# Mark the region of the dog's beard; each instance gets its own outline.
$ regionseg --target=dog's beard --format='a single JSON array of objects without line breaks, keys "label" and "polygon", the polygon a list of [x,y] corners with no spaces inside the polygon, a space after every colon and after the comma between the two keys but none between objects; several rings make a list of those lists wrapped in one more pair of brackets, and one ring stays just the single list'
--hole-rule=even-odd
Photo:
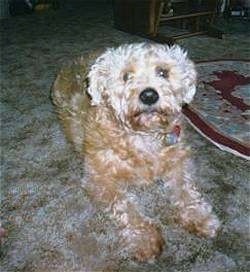
[{"label": "dog's beard", "polygon": [[159,109],[153,108],[149,108],[145,109],[139,109],[131,112],[129,116],[129,122],[133,130],[140,131],[140,130],[144,131],[153,130],[165,130],[167,127],[169,123],[168,116],[167,112],[164,111]]}]

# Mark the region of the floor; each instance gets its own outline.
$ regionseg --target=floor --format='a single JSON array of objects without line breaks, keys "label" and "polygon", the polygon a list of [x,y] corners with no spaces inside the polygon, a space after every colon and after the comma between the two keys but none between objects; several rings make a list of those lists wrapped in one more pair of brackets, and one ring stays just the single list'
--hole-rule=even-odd
[{"label": "floor", "polygon": [[[152,272],[156,271],[183,272],[248,272],[249,268],[249,163],[226,152],[222,152],[190,128],[190,141],[198,170],[197,179],[201,191],[212,204],[223,223],[223,227],[215,240],[202,239],[186,232],[171,220],[171,210],[163,196],[161,183],[142,189],[130,188],[130,193],[135,196],[145,213],[159,222],[167,245],[161,257],[153,263],[140,264],[132,260],[119,244],[117,236],[117,227],[105,212],[97,208],[91,203],[83,186],[84,176],[83,163],[66,143],[54,111],[50,96],[50,88],[60,67],[78,56],[99,48],[114,46],[124,43],[142,41],[141,38],[118,31],[113,28],[111,5],[107,4],[92,5],[83,4],[79,1],[69,1],[57,11],[47,11],[5,19],[0,22],[1,49],[1,159],[2,179],[1,183],[2,225],[8,231],[0,250],[2,267],[2,271],[18,271],[22,272],[41,271],[79,271],[83,272],[140,271]],[[220,40],[203,36],[182,40],[178,42],[187,49],[191,58],[195,60],[230,58],[250,58],[250,36],[247,32],[249,22],[219,22],[226,32],[225,38]]]}]

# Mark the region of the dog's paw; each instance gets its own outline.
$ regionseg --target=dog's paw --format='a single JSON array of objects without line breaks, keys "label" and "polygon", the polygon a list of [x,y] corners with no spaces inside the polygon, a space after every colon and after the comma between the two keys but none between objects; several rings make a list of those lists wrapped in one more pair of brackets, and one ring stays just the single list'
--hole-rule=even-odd
[{"label": "dog's paw", "polygon": [[163,247],[165,243],[159,230],[153,225],[149,223],[144,223],[144,224],[134,228],[132,232],[136,235],[133,235],[134,240],[130,240],[133,249],[133,253],[134,257],[137,261],[142,262],[153,260],[161,254]]},{"label": "dog's paw", "polygon": [[212,214],[209,214],[209,215],[198,222],[197,223],[195,227],[198,235],[203,236],[209,238],[214,238],[217,234],[221,226],[221,224],[219,220],[216,215]]},{"label": "dog's paw", "polygon": [[186,218],[184,219],[182,216],[181,222],[185,229],[199,236],[202,236],[208,238],[214,238],[217,234],[221,226],[220,222],[216,215],[215,215],[211,213],[204,215],[198,214],[197,212],[196,217],[192,213],[192,217]]}]

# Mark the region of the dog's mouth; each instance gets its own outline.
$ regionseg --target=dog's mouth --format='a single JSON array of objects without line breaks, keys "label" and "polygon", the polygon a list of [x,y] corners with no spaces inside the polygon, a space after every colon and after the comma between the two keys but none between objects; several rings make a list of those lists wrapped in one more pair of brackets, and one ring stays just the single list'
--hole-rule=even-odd
[{"label": "dog's mouth", "polygon": [[147,109],[145,110],[136,111],[134,114],[135,119],[136,118],[142,115],[146,115],[150,117],[151,116],[158,115],[162,115],[166,116],[168,114],[162,110],[156,109]]},{"label": "dog's mouth", "polygon": [[165,111],[158,109],[147,109],[143,110],[135,111],[132,115],[130,119],[130,122],[134,128],[139,129],[143,128],[146,129],[150,129],[159,128],[167,125],[168,123],[168,115]]}]

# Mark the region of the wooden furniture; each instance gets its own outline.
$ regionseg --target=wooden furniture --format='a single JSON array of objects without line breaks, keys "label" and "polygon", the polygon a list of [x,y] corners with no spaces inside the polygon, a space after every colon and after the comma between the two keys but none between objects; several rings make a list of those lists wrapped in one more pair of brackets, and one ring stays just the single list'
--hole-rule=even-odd
[{"label": "wooden furniture", "polygon": [[156,22],[159,15],[160,8],[161,2],[160,0],[114,0],[113,3],[114,23],[115,27],[126,32],[136,34],[155,35],[157,26]]},{"label": "wooden furniture", "polygon": [[[113,0],[114,20],[115,27],[126,32],[141,35],[159,42],[168,43],[173,43],[178,39],[197,35],[206,34],[220,38],[222,38],[222,33],[213,27],[213,23],[216,12],[217,2],[216,0],[210,0],[206,1],[202,0],[190,1],[192,0],[174,0],[170,1],[166,0]],[[172,27],[176,29],[180,29],[182,33],[178,34],[170,35],[162,32],[163,26]]]}]

